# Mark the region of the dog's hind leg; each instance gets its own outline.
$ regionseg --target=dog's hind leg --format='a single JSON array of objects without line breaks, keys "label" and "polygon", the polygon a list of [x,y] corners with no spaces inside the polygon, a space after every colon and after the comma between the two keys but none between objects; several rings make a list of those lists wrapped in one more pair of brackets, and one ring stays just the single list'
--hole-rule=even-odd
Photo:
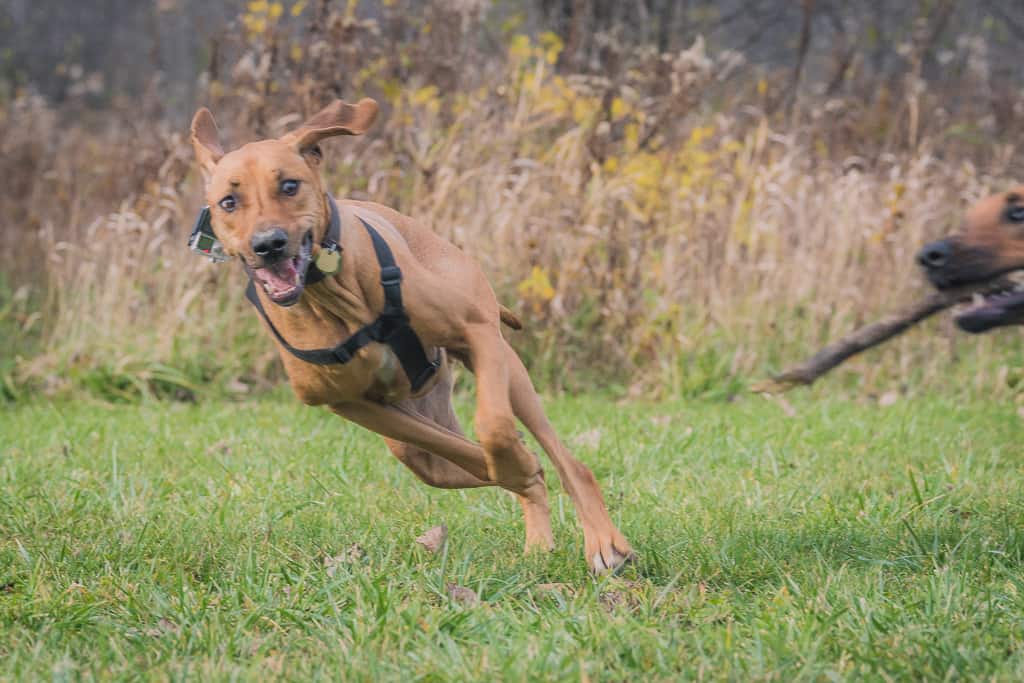
[{"label": "dog's hind leg", "polygon": [[476,325],[469,330],[467,336],[469,343],[468,363],[477,380],[476,432],[484,451],[489,478],[498,481],[501,486],[517,494],[524,516],[526,536],[525,544],[526,550],[540,549],[551,550],[554,546],[546,486],[538,457],[525,446],[517,429],[510,401],[507,361],[503,348],[504,342],[496,326]]},{"label": "dog's hind leg", "polygon": [[527,372],[515,351],[505,342],[509,376],[511,404],[516,416],[534,436],[552,460],[563,486],[573,502],[583,528],[587,561],[596,572],[611,571],[633,558],[634,553],[629,543],[613,523],[607,511],[598,483],[589,468],[575,458],[560,440],[547,418]]}]

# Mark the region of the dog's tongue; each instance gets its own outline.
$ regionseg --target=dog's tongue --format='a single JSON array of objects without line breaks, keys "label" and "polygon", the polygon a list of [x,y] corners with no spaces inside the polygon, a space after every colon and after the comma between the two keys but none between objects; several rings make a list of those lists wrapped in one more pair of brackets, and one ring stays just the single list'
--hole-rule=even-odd
[{"label": "dog's tongue", "polygon": [[269,287],[271,296],[277,296],[289,292],[298,285],[298,273],[293,259],[287,259],[271,266],[255,269],[254,274]]}]

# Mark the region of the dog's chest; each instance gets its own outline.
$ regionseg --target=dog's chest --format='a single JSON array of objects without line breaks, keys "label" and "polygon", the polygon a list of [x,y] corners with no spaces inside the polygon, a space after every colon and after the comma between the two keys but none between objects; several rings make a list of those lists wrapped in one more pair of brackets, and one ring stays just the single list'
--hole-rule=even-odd
[{"label": "dog's chest", "polygon": [[312,405],[329,405],[365,399],[386,403],[394,403],[409,397],[411,386],[396,355],[389,347],[378,343],[372,343],[360,349],[346,364],[319,366],[307,364],[282,354],[287,374],[294,392],[305,403]]}]

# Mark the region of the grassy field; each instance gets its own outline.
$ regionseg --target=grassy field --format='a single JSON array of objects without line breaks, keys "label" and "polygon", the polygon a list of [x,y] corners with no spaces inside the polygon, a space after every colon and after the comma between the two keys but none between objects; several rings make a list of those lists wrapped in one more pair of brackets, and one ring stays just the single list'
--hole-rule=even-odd
[{"label": "grassy field", "polygon": [[[619,578],[593,579],[584,568],[581,537],[564,493],[553,498],[557,552],[523,559],[518,505],[502,491],[443,492],[426,488],[387,454],[379,439],[318,409],[305,409],[283,395],[249,403],[107,405],[35,403],[8,409],[0,419],[0,680],[136,679],[527,680],[1020,680],[1024,673],[1024,463],[1019,452],[1024,423],[1012,403],[936,396],[904,398],[889,406],[803,394],[787,408],[752,396],[732,403],[617,404],[597,398],[548,400],[555,424],[602,481],[614,517],[643,559]],[[428,528],[443,523],[451,530],[446,548],[435,556],[413,541]],[[452,584],[475,591],[480,603],[451,593]]]}]

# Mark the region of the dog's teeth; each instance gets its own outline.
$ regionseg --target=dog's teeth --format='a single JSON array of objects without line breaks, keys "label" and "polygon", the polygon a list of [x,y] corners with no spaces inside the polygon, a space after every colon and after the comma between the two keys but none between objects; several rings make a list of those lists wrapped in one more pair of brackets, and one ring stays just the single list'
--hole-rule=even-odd
[{"label": "dog's teeth", "polygon": [[977,292],[973,294],[972,301],[973,306],[979,306],[983,305],[985,301],[985,296]]}]

